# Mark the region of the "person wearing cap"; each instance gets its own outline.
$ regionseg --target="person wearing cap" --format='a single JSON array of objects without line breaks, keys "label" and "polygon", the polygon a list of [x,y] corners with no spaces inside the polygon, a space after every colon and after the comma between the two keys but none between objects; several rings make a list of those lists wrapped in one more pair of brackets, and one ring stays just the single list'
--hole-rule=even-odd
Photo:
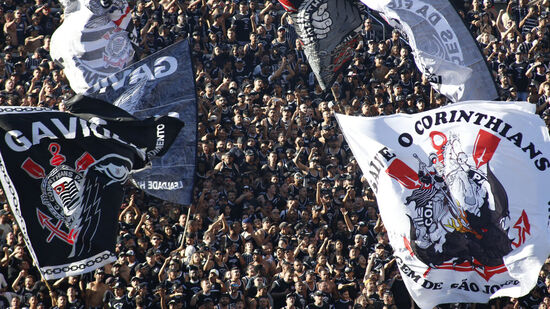
[{"label": "person wearing cap", "polygon": [[234,161],[235,161],[235,157],[234,154],[229,151],[222,155],[222,161],[220,162],[214,167],[214,171],[223,175],[231,177],[235,177],[240,174],[239,169],[237,165]]},{"label": "person wearing cap", "polygon": [[118,281],[114,284],[113,289],[114,297],[109,300],[108,304],[108,308],[119,309],[129,309],[134,308],[134,306],[128,296],[126,292],[126,286],[122,281]]},{"label": "person wearing cap", "polygon": [[271,43],[272,50],[275,50],[279,53],[277,54],[283,56],[283,58],[286,62],[286,57],[284,57],[290,49],[290,43],[288,39],[287,40],[286,28],[283,26],[279,26],[277,30],[276,37]]},{"label": "person wearing cap", "polygon": [[84,294],[85,303],[86,307],[103,307],[103,297],[104,293],[108,290],[108,286],[103,282],[105,277],[105,271],[101,268],[99,268],[95,271],[94,276],[95,280],[87,284]]},{"label": "person wearing cap", "polygon": [[219,270],[212,268],[208,273],[208,279],[210,280],[212,293],[218,294],[226,291],[227,290],[224,283],[221,279]]},{"label": "person wearing cap", "polygon": [[526,61],[527,55],[527,51],[523,48],[519,47],[515,55],[515,61],[508,66],[511,71],[513,84],[517,88],[518,94],[518,100],[525,101],[527,97],[527,91],[529,80],[526,74],[528,67],[528,62]]},{"label": "person wearing cap", "polygon": [[326,309],[330,308],[329,304],[324,302],[324,295],[322,291],[318,290],[313,293],[313,298],[314,302],[308,305],[307,305],[306,309]]},{"label": "person wearing cap", "polygon": [[384,306],[390,307],[395,305],[394,297],[392,292],[389,290],[385,290],[382,298]]},{"label": "person wearing cap", "polygon": [[[137,309],[140,305],[143,308],[148,308],[156,303],[162,303],[164,299],[155,299],[150,292],[149,286],[148,282],[140,282],[137,289],[136,293],[129,292],[128,295],[136,307]],[[156,293],[160,296],[164,293],[164,289],[157,289]]]},{"label": "person wearing cap", "polygon": [[133,297],[138,293],[139,287],[142,282],[140,278],[136,276],[135,276],[130,279],[130,285],[128,288],[129,293],[129,297]]},{"label": "person wearing cap", "polygon": [[[350,297],[354,299],[355,299],[359,290],[358,280],[357,279],[355,275],[355,272],[353,268],[348,266],[349,267],[345,267],[344,272],[344,277],[336,283],[339,291],[345,290],[349,293],[348,298]],[[342,292],[339,293],[342,294]]]},{"label": "person wearing cap", "polygon": [[285,306],[281,308],[285,309],[297,309],[296,305],[296,294],[294,293],[288,293],[286,296],[285,305]]}]

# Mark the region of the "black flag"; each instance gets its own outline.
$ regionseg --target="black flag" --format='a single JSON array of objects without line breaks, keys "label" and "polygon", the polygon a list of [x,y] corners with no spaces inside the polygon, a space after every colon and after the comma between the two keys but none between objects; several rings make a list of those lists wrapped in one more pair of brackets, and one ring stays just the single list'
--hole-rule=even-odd
[{"label": "black flag", "polygon": [[174,117],[164,116],[140,120],[109,103],[78,95],[68,103],[71,113],[56,111],[45,108],[19,107],[0,107],[0,171],[0,181],[14,215],[20,227],[31,255],[45,279],[54,279],[89,272],[117,259],[114,254],[117,216],[123,197],[123,184],[133,170],[145,168],[152,157],[165,153],[183,126],[183,122]]},{"label": "black flag", "polygon": [[278,0],[291,16],[294,26],[304,46],[304,51],[311,67],[322,89],[330,88],[340,72],[347,67],[354,54],[354,48],[359,39],[359,33],[355,31],[362,25],[361,11],[354,0]]},{"label": "black flag", "polygon": [[191,60],[189,44],[187,40],[182,40],[100,81],[87,91],[86,95],[112,103],[137,117],[142,118],[176,112],[185,125],[167,154],[161,158],[157,158],[152,161],[152,168],[132,175],[132,182],[146,193],[167,201],[187,205],[191,203],[194,180],[197,142],[197,108],[193,70]]}]

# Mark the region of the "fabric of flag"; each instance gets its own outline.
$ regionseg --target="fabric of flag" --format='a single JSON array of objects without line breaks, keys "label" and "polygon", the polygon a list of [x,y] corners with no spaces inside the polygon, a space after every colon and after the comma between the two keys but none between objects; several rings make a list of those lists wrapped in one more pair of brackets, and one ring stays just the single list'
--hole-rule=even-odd
[{"label": "fabric of flag", "polygon": [[174,112],[178,113],[179,117],[186,125],[180,132],[173,145],[164,156],[152,160],[152,168],[132,174],[132,181],[139,188],[149,194],[170,202],[186,205],[191,203],[194,182],[197,140],[197,107],[194,76],[191,60],[189,42],[182,40],[138,62],[134,63],[122,70],[98,82],[88,89],[86,95],[112,103],[139,118],[168,114]]},{"label": "fabric of flag", "polygon": [[422,73],[426,74],[435,89],[455,102],[470,100],[493,100],[498,98],[496,86],[482,53],[460,16],[450,2],[445,0],[360,0],[369,7],[381,13],[389,24],[402,32],[407,39],[412,49],[416,64]]},{"label": "fabric of flag", "polygon": [[436,304],[462,302],[486,303],[490,298],[504,296],[519,297],[528,293],[536,284],[539,272],[550,252],[548,235],[550,192],[547,187],[550,180],[550,151],[548,130],[541,119],[535,114],[533,104],[502,102],[468,101],[413,115],[398,114],[390,116],[369,118],[340,115],[336,117],[347,141],[370,187],[376,195],[379,209],[391,243],[398,268],[413,299],[422,308],[433,308]]},{"label": "fabric of flag", "polygon": [[354,54],[354,48],[359,40],[358,28],[362,25],[362,18],[360,10],[354,0],[278,0],[290,15],[295,29],[303,45],[307,59],[322,89],[330,88],[340,72],[347,67]]},{"label": "fabric of flag", "polygon": [[99,80],[119,71],[133,61],[134,51],[130,36],[133,31],[130,8],[126,0],[67,0],[62,3],[64,7],[64,18],[63,22],[52,35],[50,46],[50,52],[51,58],[63,67],[72,89],[77,93],[82,93]]},{"label": "fabric of flag", "polygon": [[29,251],[37,266],[47,280],[77,275],[94,270],[116,260],[115,251],[117,218],[124,192],[122,187],[132,171],[147,167],[152,154],[163,155],[167,150],[184,124],[177,118],[165,116],[140,120],[108,103],[78,95],[67,104],[73,113],[56,111],[43,108],[19,107],[0,107],[0,175],[0,181],[12,211],[20,228]]}]

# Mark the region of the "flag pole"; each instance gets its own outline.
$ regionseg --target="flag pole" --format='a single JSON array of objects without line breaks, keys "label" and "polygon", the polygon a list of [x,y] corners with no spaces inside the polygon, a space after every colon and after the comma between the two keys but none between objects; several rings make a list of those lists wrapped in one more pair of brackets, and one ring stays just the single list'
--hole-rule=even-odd
[{"label": "flag pole", "polygon": [[42,280],[45,284],[50,293],[54,292],[53,291],[52,287],[51,286],[45,278],[42,271],[41,271],[39,267],[37,267],[38,269]]},{"label": "flag pole", "polygon": [[180,248],[184,249],[185,241],[187,235],[187,231],[190,217],[191,213],[192,203],[190,206],[189,204],[187,215],[183,233],[180,245]]},{"label": "flag pole", "polygon": [[[46,286],[49,292],[50,296],[51,298],[54,292],[51,285],[50,285],[45,277],[43,272],[39,266],[38,261],[37,263],[37,259],[36,261],[34,261],[35,266],[39,273],[40,274],[41,280]],[[53,298],[52,300],[52,305],[53,303]]]}]

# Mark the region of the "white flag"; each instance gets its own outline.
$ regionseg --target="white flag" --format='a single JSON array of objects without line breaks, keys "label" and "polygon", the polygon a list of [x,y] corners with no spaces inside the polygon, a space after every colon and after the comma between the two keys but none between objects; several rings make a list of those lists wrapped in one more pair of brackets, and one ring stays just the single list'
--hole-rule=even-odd
[{"label": "white flag", "polygon": [[434,88],[455,102],[469,100],[495,100],[498,96],[496,86],[481,52],[472,36],[459,15],[449,1],[435,0],[360,0],[369,7],[381,13],[389,24],[402,32],[408,40],[417,66],[422,73],[427,74],[431,83]]},{"label": "white flag", "polygon": [[128,32],[132,32],[133,26],[130,22],[131,17],[130,8],[126,0],[103,1],[99,0],[64,0],[64,18],[63,22],[52,35],[50,53],[52,59],[62,65],[71,87],[77,93],[83,93],[89,88],[100,80],[109,76],[121,70],[133,61],[134,51]]},{"label": "white flag", "polygon": [[548,185],[550,178],[550,152],[548,131],[541,119],[534,114],[534,106],[527,103],[469,101],[413,115],[398,114],[385,117],[368,118],[337,115],[337,119],[365,177],[376,195],[384,225],[387,229],[398,267],[410,293],[421,308],[431,308],[437,304],[459,302],[487,302],[490,298],[504,296],[518,297],[526,294],[535,286],[540,269],[550,252],[550,244],[548,235],[550,192]]}]

